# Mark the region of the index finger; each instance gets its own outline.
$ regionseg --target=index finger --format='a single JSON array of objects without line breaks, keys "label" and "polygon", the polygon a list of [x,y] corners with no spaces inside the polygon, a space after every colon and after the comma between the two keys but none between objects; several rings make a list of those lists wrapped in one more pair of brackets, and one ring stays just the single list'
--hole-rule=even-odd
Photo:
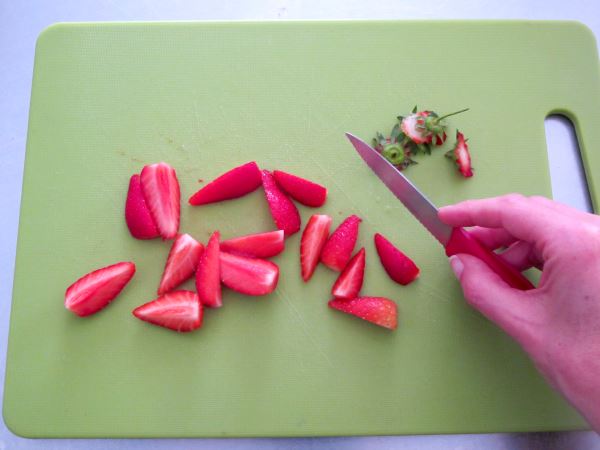
[{"label": "index finger", "polygon": [[456,227],[478,226],[490,228],[502,228],[518,239],[533,243],[544,239],[555,229],[556,213],[546,206],[519,194],[509,194],[503,196],[477,200],[469,200],[452,205],[440,208],[439,213],[440,219],[449,225]]}]

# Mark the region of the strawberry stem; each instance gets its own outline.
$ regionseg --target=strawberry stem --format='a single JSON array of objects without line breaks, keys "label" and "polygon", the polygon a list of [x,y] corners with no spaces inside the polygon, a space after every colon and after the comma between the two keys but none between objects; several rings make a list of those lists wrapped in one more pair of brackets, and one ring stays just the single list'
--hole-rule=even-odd
[{"label": "strawberry stem", "polygon": [[447,114],[438,118],[436,118],[436,122],[438,122],[438,123],[442,120],[448,117],[459,114],[465,112],[469,110],[469,108],[466,108],[461,110]]}]

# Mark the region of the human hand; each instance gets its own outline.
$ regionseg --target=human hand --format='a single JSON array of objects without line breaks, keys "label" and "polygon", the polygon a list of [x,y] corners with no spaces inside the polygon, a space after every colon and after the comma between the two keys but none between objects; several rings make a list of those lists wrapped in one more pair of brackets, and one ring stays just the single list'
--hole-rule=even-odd
[{"label": "human hand", "polygon": [[449,258],[452,268],[460,282],[467,301],[516,340],[530,356],[547,381],[562,393],[571,404],[581,412],[595,430],[600,432],[600,217],[579,211],[543,197],[525,197],[517,194],[479,200],[470,200],[440,209],[439,218],[450,226],[473,227],[470,232],[492,250],[507,247],[500,256],[519,270],[536,267],[543,271],[538,286],[535,290],[522,291],[511,288],[478,258],[465,254],[459,254]]}]

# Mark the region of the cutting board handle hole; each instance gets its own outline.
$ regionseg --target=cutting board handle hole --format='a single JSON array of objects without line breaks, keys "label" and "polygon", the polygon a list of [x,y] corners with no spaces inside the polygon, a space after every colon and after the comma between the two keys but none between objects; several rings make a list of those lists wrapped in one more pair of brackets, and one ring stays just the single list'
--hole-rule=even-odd
[{"label": "cutting board handle hole", "polygon": [[592,205],[582,160],[576,132],[572,122],[567,116],[560,114],[549,114],[545,120],[545,130],[553,197],[556,200],[587,212],[592,212]]}]

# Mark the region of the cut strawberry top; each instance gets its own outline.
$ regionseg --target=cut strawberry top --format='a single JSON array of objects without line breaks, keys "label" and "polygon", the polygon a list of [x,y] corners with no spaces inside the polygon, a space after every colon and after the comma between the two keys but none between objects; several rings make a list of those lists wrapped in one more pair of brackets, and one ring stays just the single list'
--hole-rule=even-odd
[{"label": "cut strawberry top", "polygon": [[383,297],[360,297],[349,300],[341,299],[334,299],[329,301],[329,306],[334,309],[350,314],[377,325],[383,327],[393,330],[397,328],[397,305],[393,301]]},{"label": "cut strawberry top", "polygon": [[221,271],[219,256],[220,252],[219,240],[220,236],[219,232],[215,231],[210,238],[205,250],[200,256],[198,266],[196,272],[196,287],[199,298],[203,305],[210,307],[217,308],[222,306],[222,297],[220,281]]},{"label": "cut strawberry top", "polygon": [[249,257],[262,258],[267,258],[275,256],[282,252],[285,246],[284,233],[283,229],[274,231],[248,235],[231,239],[221,242],[220,246],[221,250],[227,252]]},{"label": "cut strawberry top", "polygon": [[354,214],[345,219],[331,235],[323,248],[321,255],[321,261],[328,267],[337,271],[342,271],[350,259],[358,237],[360,222],[363,220]]},{"label": "cut strawberry top", "polygon": [[306,283],[312,276],[318,263],[322,250],[327,240],[332,220],[331,216],[320,214],[311,216],[302,234],[300,249],[301,271],[302,278]]},{"label": "cut strawberry top", "polygon": [[200,205],[232,199],[243,196],[257,189],[261,184],[261,177],[260,170],[256,162],[252,161],[237,167],[223,174],[199,190],[189,198],[189,203],[193,205]]},{"label": "cut strawberry top", "polygon": [[295,200],[309,207],[320,207],[325,203],[327,195],[327,189],[323,186],[298,176],[281,171],[275,170],[273,172],[273,176],[281,189]]},{"label": "cut strawberry top", "polygon": [[134,174],[130,180],[125,209],[125,217],[128,228],[132,236],[138,239],[152,239],[161,236],[150,213],[143,194],[139,174]]},{"label": "cut strawberry top", "polygon": [[294,204],[278,187],[272,174],[266,170],[262,170],[262,182],[269,208],[274,221],[277,228],[284,230],[285,236],[289,236],[299,231],[301,224],[301,219],[297,208]]},{"label": "cut strawberry top", "polygon": [[423,144],[431,142],[431,133],[428,133],[423,127],[423,115],[418,113],[413,113],[408,116],[404,117],[401,122],[401,131],[407,136],[416,144]]},{"label": "cut strawberry top", "polygon": [[133,315],[138,318],[149,323],[173,330],[179,332],[188,332],[201,327],[203,316],[203,308],[195,292],[183,290],[168,293],[133,310]]},{"label": "cut strawberry top", "polygon": [[107,306],[122,290],[131,279],[135,273],[135,264],[131,262],[121,262],[94,271],[83,276],[67,288],[65,295],[65,307],[74,313],[83,317],[93,314]]},{"label": "cut strawberry top", "polygon": [[176,237],[178,231],[180,219],[180,190],[178,181],[175,170],[166,163],[162,162],[156,164],[148,165],[144,167],[141,173],[141,186],[146,203],[156,226],[160,233],[163,239],[171,239]]},{"label": "cut strawberry top", "polygon": [[269,261],[230,254],[222,251],[220,255],[221,267],[221,280],[229,288],[246,295],[257,296],[269,294],[276,288],[279,276],[279,269],[277,265]]},{"label": "cut strawberry top", "polygon": [[388,240],[377,232],[374,236],[374,240],[378,255],[383,266],[390,278],[398,283],[405,285],[410,283],[419,276],[419,269],[411,259],[398,249]]},{"label": "cut strawberry top", "polygon": [[473,173],[471,163],[471,159],[468,146],[465,139],[463,134],[461,132],[457,131],[456,137],[457,141],[454,150],[454,154],[457,165],[460,172],[464,177],[472,177]]},{"label": "cut strawberry top", "polygon": [[362,287],[363,283],[365,267],[365,249],[361,248],[356,254],[348,263],[336,281],[332,288],[332,295],[336,298],[341,298],[350,299],[358,296]]},{"label": "cut strawberry top", "polygon": [[160,295],[170,291],[185,281],[192,277],[198,265],[200,256],[204,249],[203,245],[198,242],[188,234],[181,234],[176,239],[171,247],[157,293]]}]

